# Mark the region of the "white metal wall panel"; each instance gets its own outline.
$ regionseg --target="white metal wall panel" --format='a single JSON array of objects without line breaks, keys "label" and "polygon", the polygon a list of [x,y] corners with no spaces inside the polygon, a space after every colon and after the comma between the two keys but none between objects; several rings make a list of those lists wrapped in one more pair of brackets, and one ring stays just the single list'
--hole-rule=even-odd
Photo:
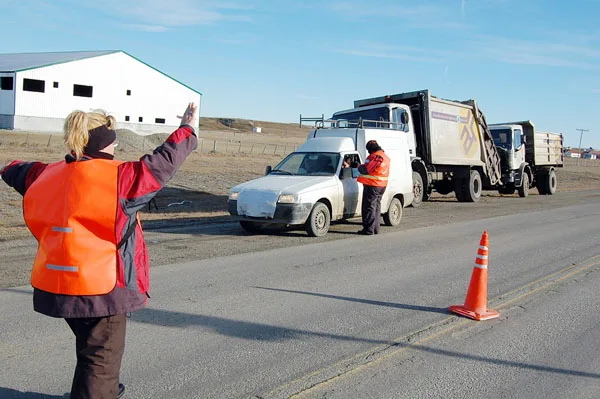
[{"label": "white metal wall panel", "polygon": [[[22,122],[39,118],[65,118],[72,110],[79,109],[87,112],[94,109],[104,109],[117,118],[118,126],[126,125],[136,131],[149,132],[168,131],[179,125],[180,121],[176,116],[181,114],[188,102],[194,102],[200,106],[200,94],[194,91],[123,52],[119,52],[102,56],[18,72],[15,81],[16,96],[15,113]],[[23,78],[45,80],[45,93],[23,91]],[[93,86],[93,94],[92,98],[73,96],[74,84]],[[155,123],[156,118],[166,119],[164,124]],[[19,129],[27,129],[27,125],[14,126]],[[54,82],[58,82],[58,88],[53,87]],[[125,122],[125,116],[129,116],[129,122]],[[127,95],[127,90],[131,90],[131,95]],[[144,121],[138,123],[140,116]],[[39,123],[35,123],[39,131]]]}]

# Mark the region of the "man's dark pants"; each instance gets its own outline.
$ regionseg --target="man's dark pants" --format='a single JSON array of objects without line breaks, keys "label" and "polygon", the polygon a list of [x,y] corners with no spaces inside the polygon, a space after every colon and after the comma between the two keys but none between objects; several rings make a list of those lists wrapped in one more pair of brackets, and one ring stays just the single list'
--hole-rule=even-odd
[{"label": "man's dark pants", "polygon": [[94,318],[75,318],[65,319],[76,337],[76,348],[77,362],[71,390],[71,399],[115,399],[118,393],[119,377],[121,362],[124,351],[126,327],[126,317],[123,313],[113,316]]},{"label": "man's dark pants", "polygon": [[379,234],[381,208],[381,199],[387,187],[380,187],[364,185],[363,190],[362,205],[361,209],[363,225],[363,231],[367,234]]}]

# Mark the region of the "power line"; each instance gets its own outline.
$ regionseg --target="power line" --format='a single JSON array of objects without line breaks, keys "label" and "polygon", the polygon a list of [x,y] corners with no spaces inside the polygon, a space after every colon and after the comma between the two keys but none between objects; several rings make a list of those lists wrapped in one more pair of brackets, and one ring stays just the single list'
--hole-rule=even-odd
[{"label": "power line", "polygon": [[582,138],[583,132],[587,132],[590,130],[588,129],[574,129],[580,131],[579,151],[579,158],[577,158],[577,164],[578,166],[579,160],[582,156],[583,155],[582,152],[581,143],[582,145]]}]

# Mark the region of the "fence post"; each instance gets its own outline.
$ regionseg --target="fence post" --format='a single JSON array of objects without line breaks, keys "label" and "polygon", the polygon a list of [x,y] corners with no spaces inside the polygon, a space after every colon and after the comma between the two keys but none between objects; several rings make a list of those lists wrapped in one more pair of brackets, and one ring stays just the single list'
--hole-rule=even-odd
[{"label": "fence post", "polygon": [[264,155],[266,149],[266,145],[265,143],[262,153]]},{"label": "fence post", "polygon": [[143,142],[142,151],[145,151],[145,146],[146,136],[143,136]]},{"label": "fence post", "polygon": [[213,152],[216,152],[216,140],[214,140],[213,147]]},{"label": "fence post", "polygon": [[239,142],[238,153],[242,152],[241,151],[242,141],[240,140]]},{"label": "fence post", "polygon": [[225,152],[226,154],[228,150],[229,140],[226,142],[226,147]]},{"label": "fence post", "polygon": [[250,150],[250,154],[252,154],[254,146],[254,144],[253,142]]},{"label": "fence post", "polygon": [[275,145],[274,151],[273,155],[275,155],[278,147],[276,143]]},{"label": "fence post", "polygon": [[26,138],[26,143],[24,144],[28,145],[29,139],[29,133],[27,133]]},{"label": "fence post", "polygon": [[50,135],[47,145],[47,149],[50,145],[50,141],[51,142],[52,135]]}]

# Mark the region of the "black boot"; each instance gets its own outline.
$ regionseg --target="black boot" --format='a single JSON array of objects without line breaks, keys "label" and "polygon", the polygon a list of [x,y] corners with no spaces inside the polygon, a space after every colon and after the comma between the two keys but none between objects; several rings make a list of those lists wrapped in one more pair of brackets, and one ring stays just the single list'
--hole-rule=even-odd
[{"label": "black boot", "polygon": [[120,383],[119,383],[118,387],[118,391],[117,398],[118,399],[122,398],[125,392],[125,388],[124,384]]}]

